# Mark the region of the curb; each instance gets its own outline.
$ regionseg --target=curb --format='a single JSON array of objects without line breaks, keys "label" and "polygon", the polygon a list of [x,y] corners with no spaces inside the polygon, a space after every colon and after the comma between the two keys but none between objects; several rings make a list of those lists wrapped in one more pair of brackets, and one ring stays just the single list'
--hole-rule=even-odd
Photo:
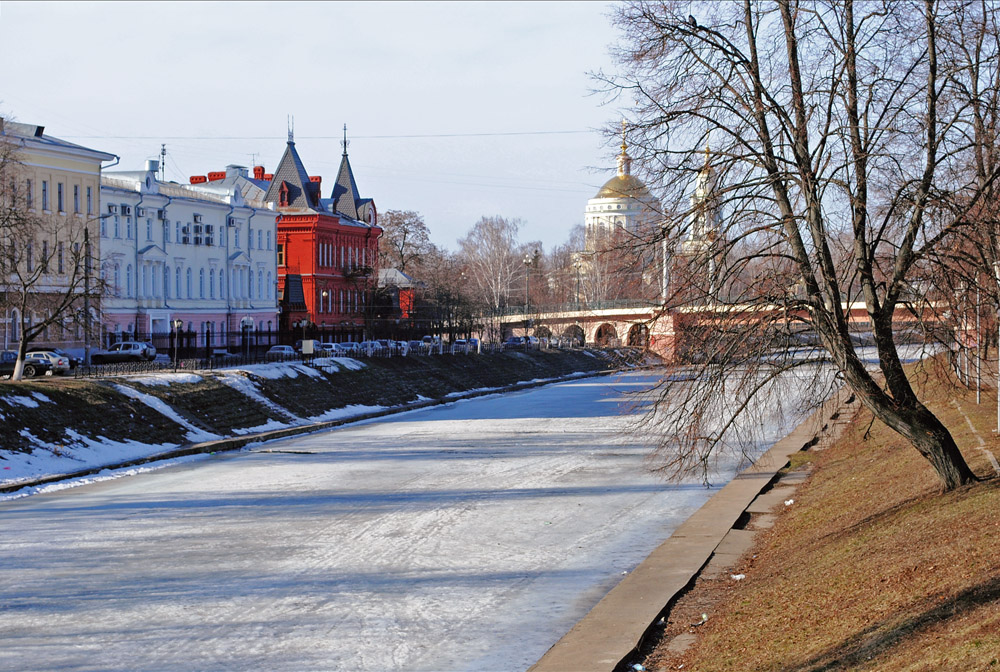
[{"label": "curb", "polygon": [[300,425],[264,432],[184,445],[164,452],[69,473],[0,485],[0,493],[11,493],[19,490],[92,475],[108,470],[131,467],[174,458],[238,450],[251,443],[266,442],[326,430],[353,423],[483,396],[513,392],[576,379],[610,375],[627,371],[639,370],[643,367],[633,367],[589,372],[579,372],[553,378],[517,383],[503,387],[484,389],[466,392],[445,398],[418,401],[330,421]]},{"label": "curb", "polygon": [[690,586],[716,553],[722,543],[759,497],[773,485],[792,454],[814,446],[845,406],[854,402],[855,396],[845,387],[837,391],[812,414],[786,436],[778,441],[749,468],[739,474],[716,493],[683,523],[634,570],[614,588],[582,619],[530,668],[528,672],[609,672],[621,669],[638,653],[660,617],[665,615],[676,598]]}]

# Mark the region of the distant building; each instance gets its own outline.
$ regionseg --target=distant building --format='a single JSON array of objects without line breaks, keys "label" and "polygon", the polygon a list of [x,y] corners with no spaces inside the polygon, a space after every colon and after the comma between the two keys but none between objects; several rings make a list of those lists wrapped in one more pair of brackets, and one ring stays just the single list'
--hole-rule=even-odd
[{"label": "distant building", "polygon": [[101,254],[100,272],[107,289],[102,311],[105,341],[158,339],[157,347],[166,346],[178,320],[187,336],[186,345],[220,349],[239,344],[242,332],[274,332],[278,326],[276,283],[277,211],[263,199],[264,190],[251,182],[244,167],[232,166],[208,179],[194,177],[189,185],[158,180],[156,161],[148,161],[144,171],[106,172],[102,178],[101,198],[103,213],[100,226]]},{"label": "distant building", "polygon": [[619,233],[629,233],[645,237],[662,217],[660,205],[641,180],[631,174],[631,158],[628,154],[623,130],[621,152],[617,158],[617,175],[605,183],[593,198],[588,199],[585,216],[585,252],[601,251]]},{"label": "distant building", "polygon": [[278,225],[278,283],[282,328],[293,330],[301,327],[303,334],[342,340],[360,340],[363,336],[367,304],[378,278],[378,239],[382,232],[377,223],[377,212],[373,199],[360,197],[348,158],[346,136],[339,171],[328,198],[322,198],[322,177],[309,175],[302,163],[290,132],[286,149],[273,175],[260,174],[269,184],[265,200],[275,202],[281,215]]},{"label": "distant building", "polygon": [[[19,165],[4,179],[12,182],[3,186],[11,190],[18,207],[26,207],[31,215],[43,218],[52,224],[51,231],[40,234],[36,244],[39,257],[52,258],[45,271],[46,277],[37,284],[40,294],[69,290],[72,258],[83,258],[84,230],[89,227],[94,231],[100,210],[100,185],[102,162],[118,159],[115,155],[74,144],[46,134],[44,126],[14,122],[0,118],[0,142],[8,143],[15,148]],[[82,310],[70,311],[60,326],[50,329],[36,343],[76,350],[83,349],[85,322]],[[1,302],[0,326],[4,347],[11,347],[20,337],[19,325],[21,318],[18,307]],[[91,256],[99,256],[100,241],[91,237]],[[95,323],[98,309],[96,300],[90,310]],[[38,323],[42,315],[28,315],[29,322]]]}]

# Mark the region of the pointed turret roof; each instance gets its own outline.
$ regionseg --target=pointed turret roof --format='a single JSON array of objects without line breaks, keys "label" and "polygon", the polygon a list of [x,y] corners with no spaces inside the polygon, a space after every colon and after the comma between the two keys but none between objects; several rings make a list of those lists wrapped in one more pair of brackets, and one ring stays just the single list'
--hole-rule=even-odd
[{"label": "pointed turret roof", "polygon": [[359,220],[358,206],[361,201],[355,179],[351,168],[346,150],[345,149],[331,197],[334,203],[334,210],[354,220]]},{"label": "pointed turret roof", "polygon": [[286,149],[276,169],[264,200],[267,201],[281,203],[280,195],[282,184],[287,185],[287,205],[281,207],[317,210],[319,203],[318,185],[312,182],[295,148],[294,140],[289,138]]}]

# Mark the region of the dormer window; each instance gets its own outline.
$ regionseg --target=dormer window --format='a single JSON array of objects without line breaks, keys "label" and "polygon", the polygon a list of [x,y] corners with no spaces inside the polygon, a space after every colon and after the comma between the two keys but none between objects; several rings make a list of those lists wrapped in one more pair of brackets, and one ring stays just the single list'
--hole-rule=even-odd
[{"label": "dormer window", "polygon": [[289,195],[289,189],[287,183],[283,181],[280,186],[279,191],[279,207],[287,207],[289,204],[288,193]]}]

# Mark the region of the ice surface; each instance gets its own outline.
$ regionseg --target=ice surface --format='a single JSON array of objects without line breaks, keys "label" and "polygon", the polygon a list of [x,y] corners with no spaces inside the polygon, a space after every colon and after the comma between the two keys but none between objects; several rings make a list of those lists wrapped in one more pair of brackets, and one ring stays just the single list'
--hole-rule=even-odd
[{"label": "ice surface", "polygon": [[[0,503],[4,528],[0,554],[0,669],[34,670],[461,670],[525,670],[713,492],[697,482],[663,483],[646,470],[647,438],[628,430],[635,422],[620,412],[634,391],[654,380],[648,373],[583,380],[430,408],[262,445],[252,451],[220,455],[132,476]],[[724,483],[735,469],[734,457],[712,479]],[[772,441],[788,428],[775,425],[765,428]]]}]

